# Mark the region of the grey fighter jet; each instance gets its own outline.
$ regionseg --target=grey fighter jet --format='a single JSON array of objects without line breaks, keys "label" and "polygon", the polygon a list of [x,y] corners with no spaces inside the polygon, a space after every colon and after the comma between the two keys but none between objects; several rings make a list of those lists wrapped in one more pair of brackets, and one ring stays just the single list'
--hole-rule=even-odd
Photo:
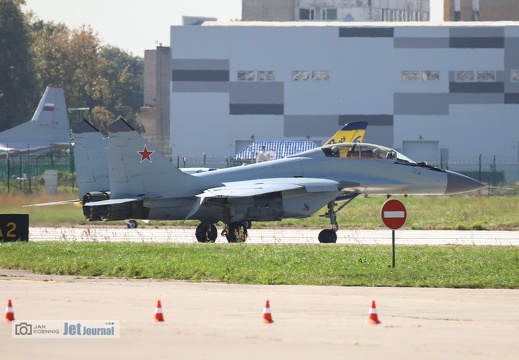
[{"label": "grey fighter jet", "polygon": [[[183,173],[157,151],[123,119],[119,119],[108,126],[107,138],[109,177],[109,192],[94,192],[85,194],[83,198],[83,212],[90,221],[103,220],[150,219],[173,220],[193,219],[201,221],[196,230],[196,239],[201,242],[214,242],[218,235],[215,224],[221,221],[225,224],[224,234],[229,242],[245,241],[249,223],[255,221],[276,221],[285,218],[302,218],[309,217],[326,205],[332,229],[324,229],[319,235],[319,241],[325,243],[336,242],[338,226],[336,219],[336,207],[337,199],[346,198],[346,204],[359,195],[449,195],[473,191],[486,187],[482,183],[458,173],[415,162],[394,150],[378,145],[362,143],[342,143],[328,145],[278,160],[194,174]],[[79,167],[85,164],[75,163]]]}]

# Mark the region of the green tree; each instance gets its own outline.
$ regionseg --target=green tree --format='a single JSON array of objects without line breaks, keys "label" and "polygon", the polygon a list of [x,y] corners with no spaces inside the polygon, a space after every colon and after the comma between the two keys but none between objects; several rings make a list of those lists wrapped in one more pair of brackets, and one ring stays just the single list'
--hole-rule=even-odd
[{"label": "green tree", "polygon": [[116,47],[110,46],[106,46],[101,49],[100,55],[106,62],[105,75],[113,95],[111,100],[107,107],[114,113],[124,118],[137,130],[142,132],[143,128],[136,120],[136,115],[143,103],[143,79],[144,63],[142,58],[135,57]]},{"label": "green tree", "polygon": [[38,93],[34,85],[35,72],[30,50],[31,42],[27,23],[21,10],[24,0],[0,0],[0,131],[7,129],[24,122],[30,118],[37,103]]},{"label": "green tree", "polygon": [[38,76],[39,87],[43,88],[50,84],[63,86],[67,100],[67,107],[90,107],[94,125],[102,129],[110,119],[114,120],[117,116],[122,116],[139,131],[143,131],[141,126],[136,123],[136,115],[143,101],[143,59],[133,57],[118,48],[109,46],[103,46],[97,34],[88,25],[70,31],[64,24],[34,20],[32,24],[35,60]]},{"label": "green tree", "polygon": [[[63,86],[67,91],[70,84],[67,79],[72,71],[68,65],[68,47],[70,32],[68,28],[62,23],[44,22],[40,20],[31,23],[31,28],[32,36],[34,40],[32,45],[36,74],[37,87],[41,93],[48,85]],[[69,108],[71,99],[67,95]]]}]

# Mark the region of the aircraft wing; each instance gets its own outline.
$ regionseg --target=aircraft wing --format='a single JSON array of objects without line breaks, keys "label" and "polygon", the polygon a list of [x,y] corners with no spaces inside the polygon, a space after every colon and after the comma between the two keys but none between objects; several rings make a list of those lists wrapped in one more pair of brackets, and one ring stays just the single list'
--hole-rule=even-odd
[{"label": "aircraft wing", "polygon": [[249,181],[244,181],[225,183],[225,186],[212,188],[206,190],[202,193],[197,195],[197,197],[204,198],[234,198],[254,196],[276,192],[294,190],[299,188],[303,188],[308,192],[317,192],[338,191],[338,182],[332,180],[308,178],[274,178],[270,179],[264,179]]},{"label": "aircraft wing", "polygon": [[224,186],[206,189],[203,193],[196,195],[198,199],[195,202],[186,217],[187,220],[196,213],[202,205],[205,200],[209,198],[243,198],[284,191],[289,191],[303,188],[308,192],[338,192],[338,182],[332,180],[311,178],[270,178],[247,181],[241,181],[224,183]]},{"label": "aircraft wing", "polygon": [[80,204],[82,200],[78,199],[72,199],[71,200],[67,200],[52,202],[48,202],[44,203],[32,204],[24,205],[21,207],[31,207],[50,206],[60,205],[73,204]]}]

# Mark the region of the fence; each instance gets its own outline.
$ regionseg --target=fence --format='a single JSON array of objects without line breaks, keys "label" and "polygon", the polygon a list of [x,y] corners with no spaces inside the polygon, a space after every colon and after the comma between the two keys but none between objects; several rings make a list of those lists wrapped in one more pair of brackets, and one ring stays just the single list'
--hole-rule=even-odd
[{"label": "fence", "polygon": [[[0,181],[3,185],[2,187],[6,192],[17,191],[28,193],[34,192],[38,185],[43,185],[43,180],[42,176],[46,170],[57,170],[62,173],[75,174],[73,158],[68,150],[58,150],[50,152],[38,154],[11,154],[0,159]],[[73,187],[77,186],[75,184],[66,184]]]},{"label": "fence", "polygon": [[[69,150],[61,150],[42,154],[11,154],[7,157],[0,158],[0,192],[18,191],[28,193],[36,191],[44,185],[42,176],[46,170],[57,170],[62,173],[68,174],[66,183],[61,182],[60,185],[70,186],[73,190],[76,186],[75,181],[75,170],[73,158]],[[476,157],[475,159],[457,159],[446,162],[430,163],[432,165],[459,172],[491,185],[497,185],[519,181],[519,163],[509,158],[501,158],[497,157],[489,158]],[[209,156],[205,155],[199,156],[178,156],[172,160],[173,164],[179,168],[194,168],[198,167],[209,168],[224,168],[253,163],[254,159],[235,159],[231,157],[217,156]]]}]

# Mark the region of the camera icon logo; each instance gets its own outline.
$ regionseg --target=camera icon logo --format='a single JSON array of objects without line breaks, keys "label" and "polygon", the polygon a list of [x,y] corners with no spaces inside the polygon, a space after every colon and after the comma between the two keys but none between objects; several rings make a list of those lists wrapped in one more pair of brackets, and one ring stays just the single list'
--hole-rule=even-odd
[{"label": "camera icon logo", "polygon": [[18,335],[32,335],[32,324],[30,324],[25,322],[21,322],[21,323],[15,325],[15,334]]}]

